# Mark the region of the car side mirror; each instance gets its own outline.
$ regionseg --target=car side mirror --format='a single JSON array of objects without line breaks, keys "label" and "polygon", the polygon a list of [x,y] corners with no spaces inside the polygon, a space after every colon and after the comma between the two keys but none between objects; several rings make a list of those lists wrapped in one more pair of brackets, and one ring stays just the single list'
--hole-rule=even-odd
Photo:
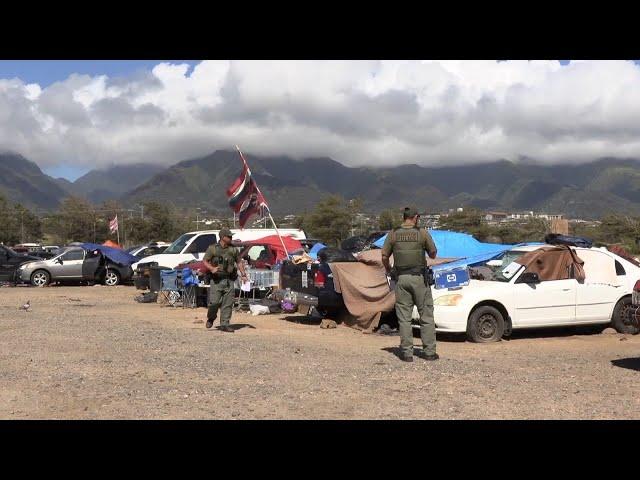
[{"label": "car side mirror", "polygon": [[56,263],[59,263],[61,265],[63,264],[63,260],[61,258],[57,258],[59,259],[56,259]]},{"label": "car side mirror", "polygon": [[537,273],[533,272],[524,272],[519,278],[517,283],[537,284],[541,283],[541,282]]}]

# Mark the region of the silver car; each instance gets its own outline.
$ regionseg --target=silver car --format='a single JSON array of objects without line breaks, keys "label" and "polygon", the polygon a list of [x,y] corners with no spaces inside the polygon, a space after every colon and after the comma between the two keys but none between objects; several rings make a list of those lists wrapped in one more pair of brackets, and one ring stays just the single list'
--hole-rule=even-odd
[{"label": "silver car", "polygon": [[47,285],[53,281],[79,281],[83,279],[83,265],[86,253],[84,249],[75,247],[70,247],[65,249],[61,249],[55,257],[46,260],[30,262],[23,265],[18,268],[17,275],[20,280],[24,282],[28,282],[35,286],[41,287]]}]

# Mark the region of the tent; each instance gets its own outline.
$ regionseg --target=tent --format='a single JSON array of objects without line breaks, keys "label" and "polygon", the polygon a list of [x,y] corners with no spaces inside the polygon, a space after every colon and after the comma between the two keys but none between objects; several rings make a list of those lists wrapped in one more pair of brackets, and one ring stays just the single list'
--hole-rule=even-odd
[{"label": "tent", "polygon": [[327,247],[326,246],[325,244],[318,242],[320,243],[317,243],[310,249],[309,254],[310,257],[315,260],[317,259],[317,255],[320,250]]},{"label": "tent", "polygon": [[291,236],[282,236],[282,243],[278,235],[270,235],[254,240],[242,242],[242,244],[251,245],[268,245],[276,254],[276,262],[280,261],[286,258],[286,254],[283,248],[282,244],[283,242],[289,254],[303,249],[302,245],[299,240],[296,239]]},{"label": "tent", "polygon": [[107,258],[117,264],[126,266],[137,262],[141,259],[118,248],[114,248],[93,243],[83,243],[79,245],[84,249],[90,251],[98,250]]},{"label": "tent", "polygon": [[113,248],[122,249],[122,247],[117,243],[110,240],[106,240],[102,245]]}]

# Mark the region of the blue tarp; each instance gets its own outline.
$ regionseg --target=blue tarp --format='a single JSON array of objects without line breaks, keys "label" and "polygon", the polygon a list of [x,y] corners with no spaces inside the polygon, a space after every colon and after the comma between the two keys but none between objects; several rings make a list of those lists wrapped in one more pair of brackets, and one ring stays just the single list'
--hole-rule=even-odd
[{"label": "blue tarp", "polygon": [[439,271],[448,270],[461,267],[474,266],[478,265],[493,259],[499,256],[506,251],[519,246],[528,245],[544,245],[544,243],[533,242],[529,243],[522,243],[506,247],[495,251],[472,256],[447,263],[432,266],[433,271]]},{"label": "blue tarp", "polygon": [[317,253],[323,248],[327,248],[325,247],[327,246],[321,243],[315,243],[309,252],[309,256],[316,261],[317,257]]},{"label": "blue tarp", "polygon": [[[443,258],[463,258],[496,252],[501,252],[514,246],[507,244],[484,243],[477,240],[472,236],[468,234],[443,230],[429,230],[438,250],[438,257]],[[383,245],[387,235],[386,234],[373,244],[380,249]]]},{"label": "blue tarp", "polygon": [[83,243],[79,246],[86,250],[92,251],[97,250],[110,260],[119,265],[127,266],[140,261],[140,258],[130,254],[129,253],[119,249],[93,243]]}]

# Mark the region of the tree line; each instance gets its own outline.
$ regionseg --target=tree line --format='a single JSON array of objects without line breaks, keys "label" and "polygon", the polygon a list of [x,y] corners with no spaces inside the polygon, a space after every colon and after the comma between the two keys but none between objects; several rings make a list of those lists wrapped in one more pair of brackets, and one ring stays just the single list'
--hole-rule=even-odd
[{"label": "tree line", "polygon": [[[20,204],[10,202],[0,194],[0,242],[9,245],[26,242],[43,241],[60,245],[76,242],[89,242],[102,243],[107,240],[116,241],[116,234],[109,233],[109,221],[118,213],[121,244],[133,245],[156,241],[172,241],[184,232],[201,229],[195,222],[194,215],[165,204],[150,201],[142,203],[140,212],[124,209],[117,201],[108,201],[96,206],[82,198],[73,196],[64,199],[57,211],[39,215]],[[294,222],[294,227],[304,229],[310,238],[315,238],[328,245],[339,246],[341,241],[353,235],[366,236],[375,231],[389,231],[402,223],[402,207],[383,210],[377,217],[377,223],[366,223],[359,221],[357,216],[364,206],[362,199],[347,200],[337,195],[331,195],[318,202],[312,210],[298,215]],[[473,208],[466,208],[461,212],[456,212],[440,218],[438,228],[471,234],[480,241],[498,243],[512,243],[542,241],[549,230],[550,224],[543,219],[533,218],[490,226],[483,220],[484,212]],[[611,214],[602,218],[599,225],[572,225],[569,234],[591,239],[599,246],[621,245],[634,255],[640,253],[640,217],[618,214]],[[232,227],[227,220],[218,227]]]},{"label": "tree line", "polygon": [[108,201],[96,206],[82,198],[74,196],[65,198],[56,212],[48,212],[38,215],[19,204],[13,204],[0,194],[0,242],[9,245],[26,242],[43,242],[62,245],[74,242],[83,242],[102,243],[108,240],[117,241],[117,233],[110,233],[109,222],[118,214],[120,244],[132,245],[147,243],[153,241],[172,241],[184,232],[196,229],[196,225],[190,217],[168,205],[150,201],[143,203],[140,212],[133,212],[122,207],[118,202]]}]

